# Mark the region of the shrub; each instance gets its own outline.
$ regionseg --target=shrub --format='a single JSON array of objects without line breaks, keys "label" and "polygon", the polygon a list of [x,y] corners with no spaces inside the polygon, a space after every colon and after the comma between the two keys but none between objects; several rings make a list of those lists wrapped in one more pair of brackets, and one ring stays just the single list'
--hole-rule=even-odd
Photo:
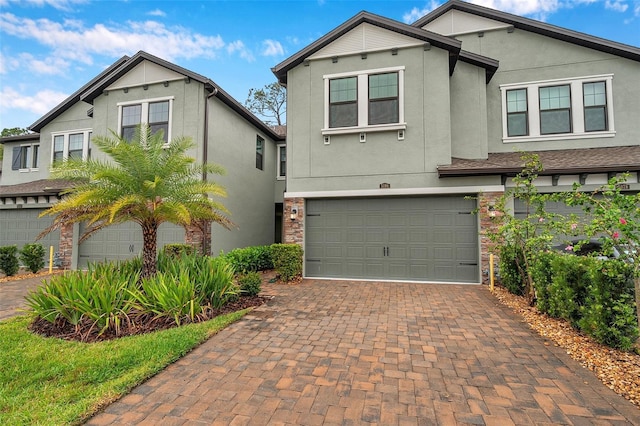
[{"label": "shrub", "polygon": [[294,277],[302,275],[303,252],[302,248],[296,244],[273,244],[271,247],[271,254],[275,270],[285,282],[290,282]]},{"label": "shrub", "polygon": [[560,254],[546,251],[540,253],[536,256],[532,266],[531,274],[533,279],[536,297],[536,305],[539,310],[545,313],[548,313],[549,305],[549,288],[552,282],[553,277],[551,265],[554,258]]},{"label": "shrub", "polygon": [[2,270],[5,275],[10,276],[14,275],[18,272],[19,268],[19,264],[17,256],[18,251],[17,246],[14,245],[10,246],[6,246],[0,247],[0,270]]},{"label": "shrub", "polygon": [[201,257],[202,261],[196,270],[196,274],[193,277],[199,285],[198,289],[203,294],[210,305],[214,308],[219,308],[228,302],[235,299],[238,295],[240,290],[234,282],[235,270],[232,264],[226,258],[222,257],[213,258],[209,257]]},{"label": "shrub", "polygon": [[594,260],[593,258],[568,255],[559,255],[554,258],[552,262],[553,279],[548,288],[549,294],[549,303],[548,312],[551,316],[565,319],[570,322],[575,327],[582,314],[581,310],[584,305],[590,280],[590,273]]},{"label": "shrub", "polygon": [[231,263],[235,269],[239,272],[259,271],[273,268],[273,264],[270,246],[254,246],[250,247],[235,249],[224,255]]},{"label": "shrub", "polygon": [[578,322],[580,329],[593,337],[599,342],[609,346],[626,350],[631,350],[639,334],[634,301],[633,271],[629,265],[619,260],[606,260],[594,262],[590,272],[591,277],[582,317]]},{"label": "shrub", "polygon": [[161,252],[165,255],[171,257],[178,257],[183,254],[192,255],[196,252],[193,246],[188,244],[172,243],[174,244],[166,244],[163,248]]},{"label": "shrub", "polygon": [[511,244],[507,244],[500,247],[499,254],[499,271],[501,283],[510,293],[518,295],[523,295],[525,286],[524,280],[519,271],[518,264],[522,265],[524,268],[524,253],[516,246]]},{"label": "shrub", "polygon": [[258,295],[261,290],[261,284],[262,280],[260,274],[254,271],[255,272],[250,272],[240,275],[238,279],[241,291],[245,294],[249,296],[253,296]]},{"label": "shrub", "polygon": [[44,263],[45,250],[42,244],[38,243],[25,244],[20,252],[20,260],[32,273],[36,273],[40,271],[44,266],[45,262]]}]

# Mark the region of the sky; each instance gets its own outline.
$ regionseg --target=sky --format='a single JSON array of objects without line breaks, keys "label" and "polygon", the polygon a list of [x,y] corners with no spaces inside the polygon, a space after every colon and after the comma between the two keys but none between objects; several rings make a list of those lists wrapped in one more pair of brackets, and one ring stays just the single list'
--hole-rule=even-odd
[{"label": "sky", "polygon": [[[251,88],[260,88],[276,80],[271,68],[363,10],[410,24],[445,2],[434,0],[368,0],[210,1],[78,0],[0,0],[0,129],[17,127],[26,128],[122,56],[131,56],[141,49],[211,79],[243,104]],[[468,0],[474,3],[630,45],[640,47],[640,0]]]}]

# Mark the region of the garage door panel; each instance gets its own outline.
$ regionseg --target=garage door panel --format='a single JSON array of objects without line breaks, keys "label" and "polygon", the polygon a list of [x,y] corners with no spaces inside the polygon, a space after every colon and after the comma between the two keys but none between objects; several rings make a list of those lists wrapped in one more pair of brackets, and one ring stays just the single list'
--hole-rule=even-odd
[{"label": "garage door panel", "polygon": [[[59,247],[60,235],[58,230],[52,232],[46,235],[40,240],[36,240],[37,236],[52,223],[52,218],[48,216],[40,218],[39,215],[45,209],[27,208],[20,209],[0,209],[0,246],[9,245],[15,245],[20,249],[26,244],[35,243],[39,243],[43,245],[47,254],[48,254],[50,245],[54,247],[54,252],[58,252]],[[48,267],[48,255],[45,258],[45,267]]]},{"label": "garage door panel", "polygon": [[[475,209],[475,200],[466,200],[460,196],[435,196],[431,197],[411,197],[308,200],[306,212],[313,212],[306,222],[305,238],[306,242],[306,276],[353,278],[423,280],[479,282],[478,265],[460,267],[459,262],[478,263],[477,217],[468,213]],[[344,247],[342,258],[336,258],[318,249],[318,246],[327,246],[328,235],[332,235],[331,245]],[[337,221],[337,217],[342,218],[339,226]]]}]

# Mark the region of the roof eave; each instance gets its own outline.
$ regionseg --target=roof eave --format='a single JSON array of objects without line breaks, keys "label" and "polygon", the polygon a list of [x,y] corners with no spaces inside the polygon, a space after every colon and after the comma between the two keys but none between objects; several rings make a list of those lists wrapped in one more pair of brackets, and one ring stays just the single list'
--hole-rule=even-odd
[{"label": "roof eave", "polygon": [[[640,165],[615,165],[611,166],[587,167],[545,169],[537,174],[541,176],[564,175],[572,175],[586,173],[593,174],[615,172],[619,173],[628,172],[640,171]],[[488,167],[484,168],[438,169],[438,177],[456,177],[483,176],[492,175],[497,176],[501,175],[514,176],[522,171],[523,167],[514,168],[514,167]]]}]

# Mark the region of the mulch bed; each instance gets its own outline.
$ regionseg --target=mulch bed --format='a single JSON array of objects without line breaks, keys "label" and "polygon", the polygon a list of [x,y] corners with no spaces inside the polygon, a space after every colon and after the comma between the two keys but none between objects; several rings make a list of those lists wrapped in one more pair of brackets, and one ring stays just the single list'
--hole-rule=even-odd
[{"label": "mulch bed", "polygon": [[[146,315],[133,315],[130,322],[122,324],[117,334],[112,330],[108,330],[101,334],[99,329],[89,320],[81,321],[76,327],[63,319],[51,323],[39,317],[28,327],[32,332],[47,337],[53,337],[90,343],[109,340],[122,337],[147,333],[178,327],[173,317],[153,317]],[[209,309],[195,318],[193,322],[203,322],[228,313],[262,305],[268,298],[257,296],[240,297],[237,301],[228,303],[219,309]],[[187,318],[182,321],[181,325],[188,324],[191,320]]]},{"label": "mulch bed", "polygon": [[520,314],[528,325],[542,336],[548,339],[553,343],[545,342],[545,346],[552,344],[564,349],[569,356],[594,373],[602,383],[640,408],[640,357],[637,353],[620,351],[595,342],[592,338],[581,333],[564,320],[552,318],[529,305],[524,298],[512,294],[502,287],[495,287],[494,292],[495,297],[503,304],[512,308],[516,313]]}]

